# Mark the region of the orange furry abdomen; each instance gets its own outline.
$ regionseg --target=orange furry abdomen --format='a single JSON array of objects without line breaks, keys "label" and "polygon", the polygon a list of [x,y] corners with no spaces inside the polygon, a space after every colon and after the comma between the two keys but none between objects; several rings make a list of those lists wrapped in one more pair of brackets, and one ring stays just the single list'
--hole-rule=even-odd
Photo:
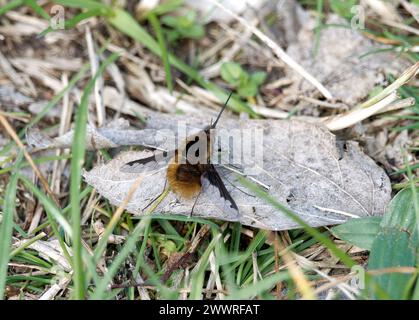
[{"label": "orange furry abdomen", "polygon": [[200,177],[195,173],[188,173],[186,169],[180,170],[181,168],[179,164],[169,164],[167,171],[167,176],[168,182],[173,192],[182,197],[186,199],[190,199],[197,195],[200,191],[201,187]]}]

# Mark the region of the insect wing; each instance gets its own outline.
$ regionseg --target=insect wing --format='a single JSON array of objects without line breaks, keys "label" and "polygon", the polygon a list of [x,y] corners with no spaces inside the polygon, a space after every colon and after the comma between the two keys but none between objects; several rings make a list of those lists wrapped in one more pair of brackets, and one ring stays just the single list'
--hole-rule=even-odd
[{"label": "insect wing", "polygon": [[121,172],[130,173],[142,173],[155,171],[159,170],[164,167],[167,166],[170,160],[174,155],[176,151],[168,151],[170,152],[162,151],[156,151],[153,155],[131,161],[123,165],[120,169]]},{"label": "insect wing", "polygon": [[218,208],[229,215],[238,216],[239,212],[238,208],[234,200],[226,188],[224,183],[216,169],[213,164],[207,164],[205,172],[202,174],[201,178],[202,192],[206,198],[210,199]]}]

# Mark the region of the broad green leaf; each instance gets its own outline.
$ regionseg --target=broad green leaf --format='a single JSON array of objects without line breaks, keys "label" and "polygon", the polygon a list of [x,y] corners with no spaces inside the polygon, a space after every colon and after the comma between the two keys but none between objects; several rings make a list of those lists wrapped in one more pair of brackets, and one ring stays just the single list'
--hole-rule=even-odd
[{"label": "broad green leaf", "polygon": [[[395,228],[387,228],[379,232],[373,243],[368,266],[368,270],[375,270],[391,268],[406,267],[415,267],[417,249],[415,247],[409,234],[405,231],[401,231]],[[397,300],[408,298],[407,294],[411,287],[411,278],[416,275],[394,272],[391,272],[373,277],[377,284],[388,294],[389,298]],[[414,240],[417,243],[417,233]]]},{"label": "broad green leaf", "polygon": [[[405,267],[415,267],[418,251],[418,232],[416,228],[416,220],[413,196],[413,191],[409,188],[401,191],[393,198],[386,213],[383,217],[377,237],[373,241],[368,267],[369,270]],[[392,272],[381,275],[377,275],[373,277],[377,284],[388,294],[391,299],[404,299],[408,298],[408,293],[411,288],[413,275],[402,273]]]},{"label": "broad green leaf", "polygon": [[332,233],[339,238],[362,249],[371,250],[372,244],[380,229],[380,223],[383,217],[364,217],[366,218],[352,219],[340,225],[336,226],[331,229]]},{"label": "broad green leaf", "polygon": [[[392,227],[397,228],[401,230],[405,230],[412,234],[415,230],[416,226],[416,217],[414,204],[413,199],[413,193],[410,188],[406,188],[401,191],[394,197],[390,203],[389,208],[385,215],[384,215],[381,223],[381,227],[386,228]],[[419,188],[416,188],[417,192],[419,192]]]}]

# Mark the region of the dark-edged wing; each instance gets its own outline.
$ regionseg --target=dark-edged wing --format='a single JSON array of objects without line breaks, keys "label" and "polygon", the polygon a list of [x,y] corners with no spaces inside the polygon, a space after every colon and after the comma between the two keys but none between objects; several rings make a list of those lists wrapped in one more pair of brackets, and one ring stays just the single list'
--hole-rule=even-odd
[{"label": "dark-edged wing", "polygon": [[206,164],[204,172],[201,177],[202,189],[206,197],[210,198],[215,205],[225,212],[237,216],[239,212],[238,208],[234,200],[230,194],[216,169],[213,164]]},{"label": "dark-edged wing", "polygon": [[169,162],[174,155],[175,151],[156,151],[150,156],[149,156],[131,161],[123,165],[120,169],[121,172],[132,173],[141,173],[159,170],[160,169],[168,165]]}]

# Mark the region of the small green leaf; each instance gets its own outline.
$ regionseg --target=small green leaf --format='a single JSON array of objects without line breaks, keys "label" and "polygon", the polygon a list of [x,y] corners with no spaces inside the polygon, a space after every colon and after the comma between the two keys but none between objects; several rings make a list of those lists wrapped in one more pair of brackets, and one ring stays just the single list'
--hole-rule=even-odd
[{"label": "small green leaf", "polygon": [[180,22],[179,27],[188,28],[190,28],[194,23],[196,19],[196,12],[194,11],[188,11],[185,15],[181,16],[179,20]]},{"label": "small green leaf", "polygon": [[330,6],[333,11],[339,15],[344,18],[350,18],[354,15],[353,14],[350,10],[356,5],[358,1],[356,0],[331,0],[330,2]]},{"label": "small green leaf", "polygon": [[161,18],[161,23],[173,29],[166,31],[171,34],[167,38],[174,41],[180,38],[198,39],[203,37],[205,33],[204,27],[200,24],[196,22],[196,11],[188,11],[187,13],[180,16],[172,15],[166,15]]},{"label": "small green leaf", "polygon": [[254,97],[257,93],[258,87],[254,82],[250,81],[247,82],[247,83],[239,87],[237,92],[240,96],[248,98],[249,97]]},{"label": "small green leaf", "polygon": [[380,223],[383,217],[364,217],[366,218],[352,219],[343,224],[336,226],[331,229],[332,233],[337,237],[351,244],[363,249],[371,250],[372,244],[380,228]]},{"label": "small green leaf", "polygon": [[182,0],[170,0],[162,3],[157,6],[152,10],[157,16],[171,12],[175,11],[178,8],[182,5],[184,1]]},{"label": "small green leaf", "polygon": [[184,16],[185,18],[191,22],[194,22],[196,19],[197,15],[195,11],[191,10],[189,10]]},{"label": "small green leaf", "polygon": [[205,31],[202,25],[196,24],[194,25],[192,25],[189,29],[185,29],[183,35],[185,38],[194,39],[198,39],[202,38],[205,34]]},{"label": "small green leaf", "polygon": [[246,73],[245,72],[239,64],[232,62],[227,62],[222,64],[221,69],[221,75],[222,79],[231,84],[235,86],[239,85],[242,78],[245,77]]},{"label": "small green leaf", "polygon": [[256,84],[258,86],[262,84],[265,80],[267,75],[266,72],[261,71],[257,71],[251,75],[250,80]]},{"label": "small green leaf", "polygon": [[179,39],[181,36],[178,31],[174,30],[168,30],[167,32],[166,30],[166,35],[167,41],[172,43]]},{"label": "small green leaf", "polygon": [[166,15],[161,18],[160,18],[162,23],[170,27],[176,27],[178,23],[178,21],[177,17],[170,15]]},{"label": "small green leaf", "polygon": [[177,250],[176,243],[170,240],[163,240],[165,241],[161,241],[161,246],[165,252],[167,254],[171,254],[176,252]]}]

